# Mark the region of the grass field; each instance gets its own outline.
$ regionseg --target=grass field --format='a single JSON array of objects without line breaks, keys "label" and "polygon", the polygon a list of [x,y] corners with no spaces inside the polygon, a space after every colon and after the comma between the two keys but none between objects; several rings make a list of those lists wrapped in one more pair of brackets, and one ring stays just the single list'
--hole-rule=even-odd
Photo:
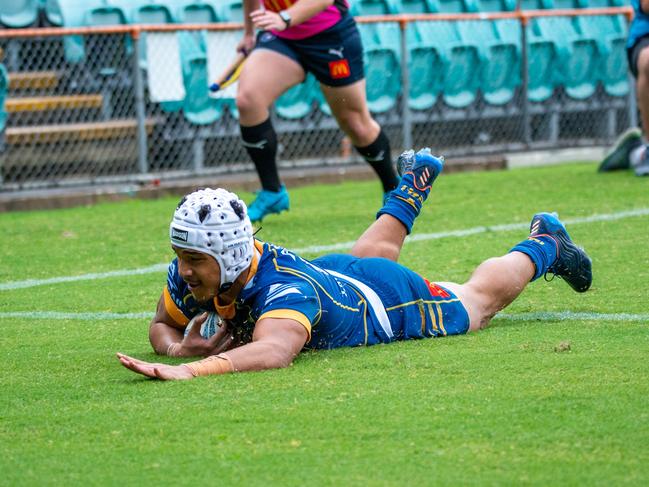
[{"label": "grass field", "polygon": [[[504,253],[526,235],[525,227],[535,211],[556,210],[563,219],[575,222],[567,230],[594,258],[593,290],[579,296],[560,280],[535,282],[488,330],[467,336],[302,354],[289,369],[199,379],[190,382],[166,383],[146,380],[123,369],[114,357],[116,351],[154,360],[147,338],[148,321],[165,282],[165,270],[105,277],[102,273],[146,268],[167,262],[172,256],[167,237],[168,223],[178,199],[136,200],[59,211],[1,214],[0,332],[0,485],[184,485],[195,484],[252,485],[649,485],[649,181],[626,173],[598,175],[592,163],[499,172],[442,175],[413,232],[423,238],[406,244],[400,261],[431,279],[464,281],[481,260]],[[353,241],[372,220],[380,199],[378,184],[374,181],[293,189],[291,212],[265,220],[259,238],[314,254],[308,247]],[[87,279],[55,280],[62,277],[89,275]]]}]

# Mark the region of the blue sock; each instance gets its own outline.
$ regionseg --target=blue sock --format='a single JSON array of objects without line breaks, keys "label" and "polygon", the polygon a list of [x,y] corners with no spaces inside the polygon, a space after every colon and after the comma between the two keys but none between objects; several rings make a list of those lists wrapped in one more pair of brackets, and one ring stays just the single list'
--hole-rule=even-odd
[{"label": "blue sock", "polygon": [[511,249],[510,253],[514,251],[522,252],[528,256],[534,264],[536,269],[535,274],[531,281],[533,281],[544,275],[547,271],[555,262],[557,255],[557,244],[555,240],[548,235],[535,235],[529,237]]},{"label": "blue sock", "polygon": [[384,205],[377,214],[377,218],[384,214],[388,214],[399,220],[406,228],[409,235],[416,218],[419,214],[423,204],[430,192],[430,186],[425,190],[420,190],[415,187],[413,174],[411,172],[404,174],[398,186],[389,195]]}]

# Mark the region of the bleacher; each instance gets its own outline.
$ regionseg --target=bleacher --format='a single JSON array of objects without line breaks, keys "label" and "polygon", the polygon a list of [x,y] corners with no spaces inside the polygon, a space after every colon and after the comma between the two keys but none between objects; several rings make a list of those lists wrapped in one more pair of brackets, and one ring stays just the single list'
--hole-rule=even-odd
[{"label": "bleacher", "polygon": [[[531,19],[527,34],[528,84],[523,90],[521,24],[517,19],[420,20],[406,24],[409,84],[407,105],[403,104],[401,32],[397,22],[359,23],[363,43],[369,108],[384,125],[398,131],[404,108],[411,110],[414,138],[421,137],[419,127],[464,122],[467,136],[450,144],[469,146],[499,139],[514,147],[520,146],[520,131],[506,129],[519,125],[526,92],[533,125],[532,136],[549,145],[556,144],[562,133],[573,143],[580,137],[568,128],[575,117],[605,118],[583,140],[610,139],[623,124],[630,90],[624,49],[628,24],[622,15],[541,17]],[[129,34],[120,33],[42,38],[3,39],[4,63],[0,69],[1,183],[47,178],[52,171],[51,143],[64,144],[83,155],[86,168],[67,155],[56,174],[63,179],[74,174],[128,174],[142,170],[142,150],[136,148],[138,105],[134,67],[135,45]],[[213,96],[206,88],[228,62],[241,35],[240,31],[181,30],[177,32],[142,32],[137,63],[143,77],[146,132],[161,143],[147,149],[148,171],[164,170],[171,164],[163,159],[183,151],[174,145],[190,143],[191,153],[175,169],[203,167],[205,156],[197,143],[223,144],[238,134],[234,85]],[[0,0],[0,22],[5,30],[43,26],[81,27],[242,22],[242,0]],[[279,133],[330,132],[337,127],[315,80],[310,74],[305,81],[278,98],[274,112]],[[516,0],[352,0],[351,13],[356,16],[514,12]],[[523,10],[581,9],[624,5],[622,0],[522,0]],[[134,150],[130,158],[117,157],[110,143]],[[485,125],[501,124],[504,134],[488,134]],[[288,147],[296,156],[305,152],[302,148]],[[237,156],[237,148],[224,153]]]}]

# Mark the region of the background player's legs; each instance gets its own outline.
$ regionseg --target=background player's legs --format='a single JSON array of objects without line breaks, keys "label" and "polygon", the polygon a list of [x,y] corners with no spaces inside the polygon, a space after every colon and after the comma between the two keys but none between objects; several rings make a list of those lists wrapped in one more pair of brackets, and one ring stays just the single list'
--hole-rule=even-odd
[{"label": "background player's legs", "polygon": [[504,256],[488,259],[477,267],[468,281],[463,285],[443,282],[437,283],[450,290],[458,296],[468,312],[470,320],[470,332],[486,327],[493,316],[507,306],[520,294],[535,275],[535,266],[527,255],[520,252],[512,252]]},{"label": "background player's legs", "polygon": [[339,126],[350,138],[356,149],[376,172],[382,183],[384,192],[390,191],[397,186],[399,179],[396,173],[391,157],[389,141],[379,125],[372,117],[369,111],[366,100],[366,81],[362,79],[350,85],[339,87],[333,87],[321,84],[321,90],[326,99]]},{"label": "background player's legs", "polygon": [[245,63],[240,77],[236,102],[238,107],[242,142],[254,164],[260,179],[263,192],[249,208],[250,219],[257,222],[268,213],[275,213],[288,208],[288,195],[281,185],[276,163],[277,145],[277,137],[269,116],[269,106],[286,90],[304,80],[305,72],[299,64],[289,57],[268,49],[254,49]]},{"label": "background player's legs", "polygon": [[640,112],[643,131],[646,137],[649,130],[649,48],[643,48],[638,57],[637,66],[638,72],[636,88],[638,103],[638,108]]}]

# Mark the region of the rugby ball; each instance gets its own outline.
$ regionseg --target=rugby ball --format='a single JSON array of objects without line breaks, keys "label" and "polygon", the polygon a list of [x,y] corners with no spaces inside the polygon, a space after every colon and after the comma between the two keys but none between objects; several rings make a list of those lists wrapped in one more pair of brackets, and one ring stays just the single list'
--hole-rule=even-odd
[{"label": "rugby ball", "polygon": [[[213,312],[207,312],[208,315],[206,320],[201,326],[200,334],[204,338],[209,338],[215,334],[218,329],[221,325],[221,320],[217,313]],[[194,325],[197,320],[204,313],[200,313],[192,319],[188,324],[185,330],[185,336],[187,335]]]}]

